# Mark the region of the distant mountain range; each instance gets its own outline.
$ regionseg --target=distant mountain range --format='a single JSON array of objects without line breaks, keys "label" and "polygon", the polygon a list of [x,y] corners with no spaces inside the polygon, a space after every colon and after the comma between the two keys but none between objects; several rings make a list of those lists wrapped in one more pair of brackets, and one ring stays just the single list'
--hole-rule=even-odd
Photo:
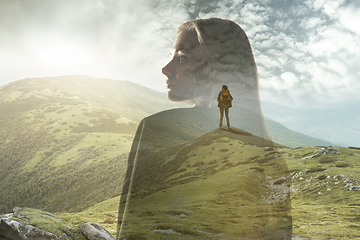
[{"label": "distant mountain range", "polygon": [[345,101],[341,101],[324,107],[320,109],[298,109],[281,106],[273,103],[266,102],[262,102],[262,108],[264,115],[272,119],[290,129],[297,132],[300,132],[309,136],[322,139],[333,143],[337,146],[360,146],[360,98],[359,100]]},{"label": "distant mountain range", "polygon": [[[125,173],[128,155],[134,134],[141,119],[152,114],[168,109],[189,106],[182,104],[169,103],[165,93],[160,93],[137,84],[126,81],[119,81],[81,76],[62,76],[58,77],[35,78],[22,80],[0,87],[0,177],[0,212],[9,212],[14,206],[25,206],[39,208],[51,211],[78,211],[101,201],[120,194],[123,178]],[[280,144],[292,147],[315,145],[331,145],[331,143],[295,132],[272,120],[267,119],[267,124],[274,141]]]}]

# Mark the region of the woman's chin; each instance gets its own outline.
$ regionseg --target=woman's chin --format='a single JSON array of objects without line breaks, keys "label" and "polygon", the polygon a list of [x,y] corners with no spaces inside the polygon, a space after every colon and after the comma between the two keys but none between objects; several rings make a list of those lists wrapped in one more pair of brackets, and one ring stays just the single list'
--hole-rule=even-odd
[{"label": "woman's chin", "polygon": [[182,102],[188,100],[183,96],[175,94],[170,91],[168,93],[168,97],[169,101],[176,102]]},{"label": "woman's chin", "polygon": [[182,102],[191,104],[193,103],[192,99],[187,96],[182,95],[174,93],[173,91],[169,90],[168,93],[168,100],[172,102]]}]

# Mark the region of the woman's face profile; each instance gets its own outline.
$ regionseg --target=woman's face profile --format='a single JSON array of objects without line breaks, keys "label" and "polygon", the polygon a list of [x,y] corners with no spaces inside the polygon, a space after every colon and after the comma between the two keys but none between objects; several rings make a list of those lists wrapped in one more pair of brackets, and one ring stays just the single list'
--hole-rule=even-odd
[{"label": "woman's face profile", "polygon": [[200,44],[198,42],[196,33],[194,31],[184,30],[178,34],[171,52],[171,59],[169,63],[162,69],[162,72],[167,78],[166,82],[168,91],[168,97],[170,101],[179,102],[190,100],[194,99],[194,92],[196,88],[196,76],[202,71],[203,67]]}]

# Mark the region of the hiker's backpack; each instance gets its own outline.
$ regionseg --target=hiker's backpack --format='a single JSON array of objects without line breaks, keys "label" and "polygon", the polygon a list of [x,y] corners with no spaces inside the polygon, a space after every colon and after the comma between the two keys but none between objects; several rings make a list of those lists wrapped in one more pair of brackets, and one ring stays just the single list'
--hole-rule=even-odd
[{"label": "hiker's backpack", "polygon": [[231,99],[230,97],[230,93],[228,89],[226,90],[222,90],[221,95],[221,100],[220,98],[221,104],[222,106],[226,108],[232,107]]}]

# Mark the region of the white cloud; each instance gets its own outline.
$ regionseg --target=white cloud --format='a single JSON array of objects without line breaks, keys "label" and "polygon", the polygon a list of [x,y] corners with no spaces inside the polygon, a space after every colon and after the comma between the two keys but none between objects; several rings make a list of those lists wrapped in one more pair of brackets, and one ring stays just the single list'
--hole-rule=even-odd
[{"label": "white cloud", "polygon": [[251,40],[252,38],[252,36],[254,36],[258,33],[266,32],[272,30],[269,27],[262,23],[258,23],[260,24],[252,25],[246,32],[246,33]]},{"label": "white cloud", "polygon": [[285,85],[287,89],[290,89],[297,85],[299,83],[299,79],[291,72],[286,72],[282,74],[281,73],[281,78],[284,82],[284,86]]},{"label": "white cloud", "polygon": [[276,21],[274,24],[275,27],[278,28],[285,30],[293,23],[293,20],[290,19],[286,21]]},{"label": "white cloud", "polygon": [[343,82],[340,80],[338,75],[332,72],[329,72],[326,64],[322,63],[315,63],[313,67],[313,74],[314,82],[315,86],[319,89],[324,90],[343,87]]},{"label": "white cloud", "polygon": [[337,14],[340,6],[346,1],[344,0],[325,0],[327,1],[323,1],[323,3],[322,7],[325,13],[329,15],[329,16],[333,16]]},{"label": "white cloud", "polygon": [[323,23],[324,25],[324,20],[319,18],[320,17],[312,17],[308,19],[307,18],[303,19],[300,25],[302,27],[306,29],[309,29],[318,27],[322,25]]},{"label": "white cloud", "polygon": [[359,37],[360,35],[360,9],[354,6],[354,5],[350,5],[346,7],[345,7],[339,11],[338,11],[337,15],[339,15],[340,23],[358,35],[357,37]]},{"label": "white cloud", "polygon": [[348,69],[346,65],[342,62],[338,60],[334,59],[330,59],[328,62],[328,65],[329,69],[334,71],[338,73],[340,77],[341,76],[345,76],[347,73],[347,69]]},{"label": "white cloud", "polygon": [[326,14],[332,16],[336,14],[337,14],[338,10],[341,5],[345,3],[345,0],[307,0],[303,2],[307,7],[314,10],[315,11],[322,11]]}]

